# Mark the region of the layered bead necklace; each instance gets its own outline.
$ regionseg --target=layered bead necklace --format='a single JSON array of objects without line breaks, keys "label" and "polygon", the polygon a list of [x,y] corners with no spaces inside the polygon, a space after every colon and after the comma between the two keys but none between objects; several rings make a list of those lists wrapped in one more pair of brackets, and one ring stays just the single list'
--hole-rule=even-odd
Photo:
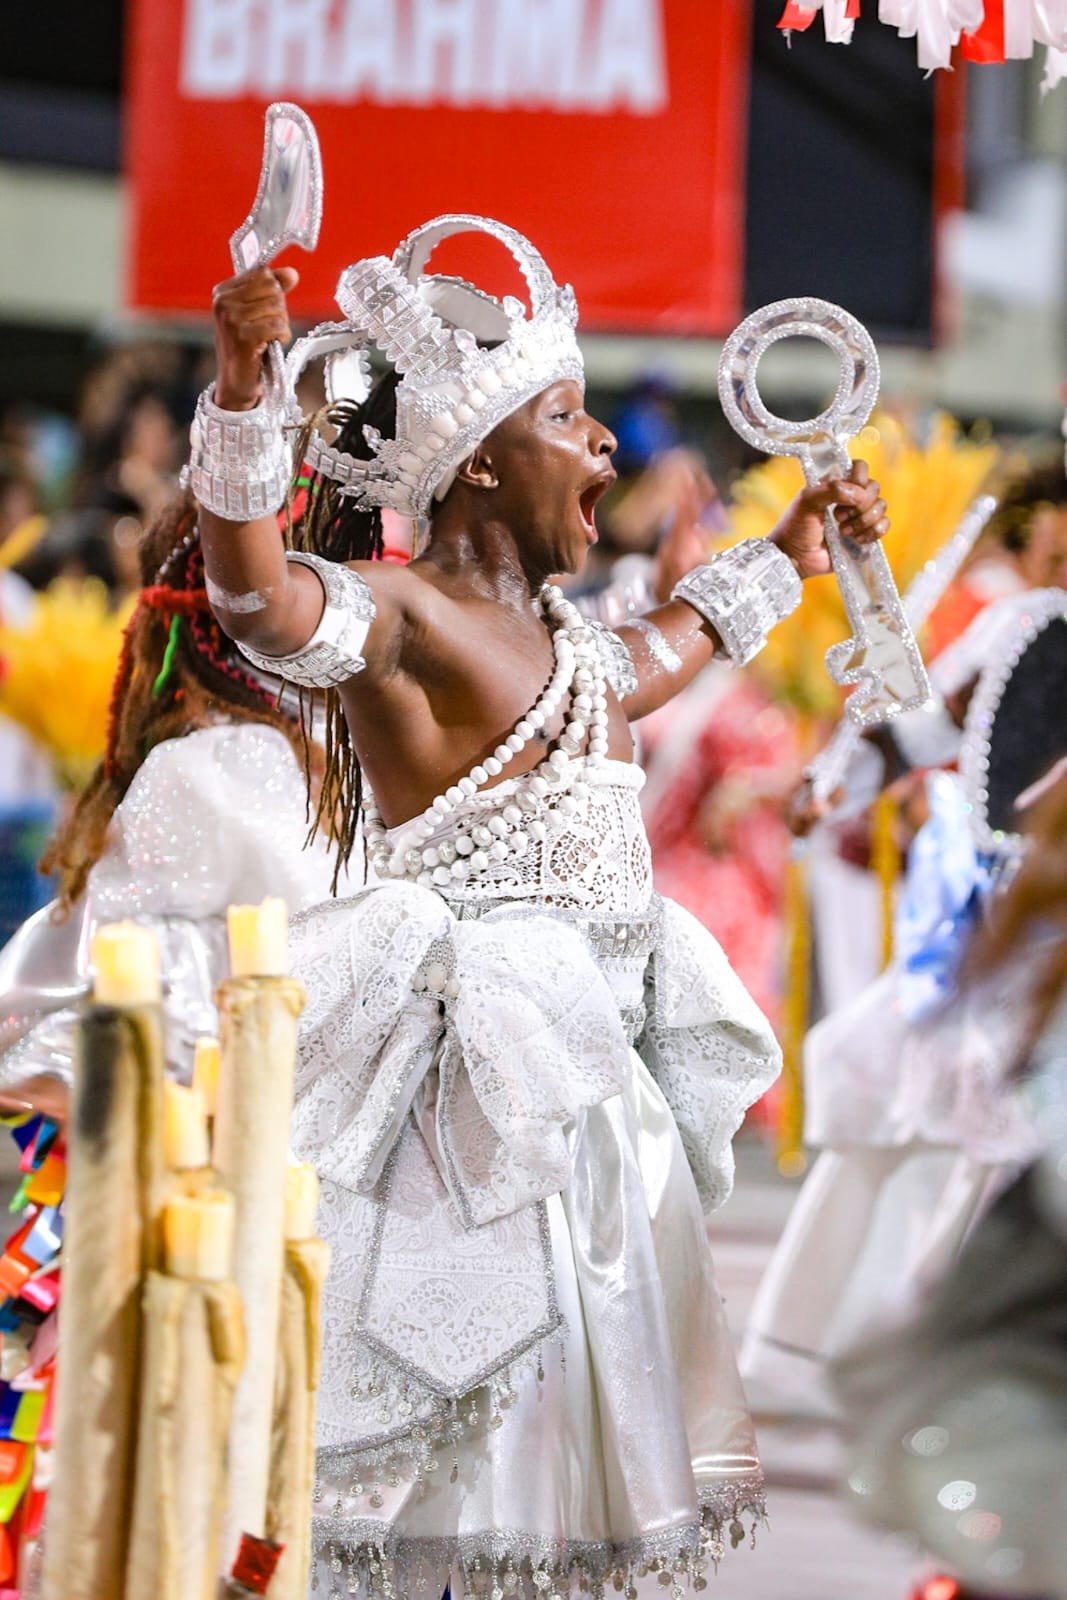
[{"label": "layered bead necklace", "polygon": [[[368,793],[364,803],[364,832],[369,858],[378,876],[407,878],[436,890],[458,889],[470,876],[526,855],[531,843],[545,840],[547,829],[541,814],[550,800],[564,815],[573,814],[590,793],[582,781],[572,781],[571,768],[587,739],[586,766],[593,769],[604,764],[609,743],[605,670],[593,632],[578,611],[557,586],[545,584],[538,595],[541,612],[550,630],[556,668],[546,689],[497,749],[431,802],[413,826],[417,843],[393,849],[377,805]],[[521,778],[496,809],[485,809],[456,826],[447,839],[429,842],[453,812],[492,781],[551,722],[566,695],[570,697],[564,730],[545,759]]]}]

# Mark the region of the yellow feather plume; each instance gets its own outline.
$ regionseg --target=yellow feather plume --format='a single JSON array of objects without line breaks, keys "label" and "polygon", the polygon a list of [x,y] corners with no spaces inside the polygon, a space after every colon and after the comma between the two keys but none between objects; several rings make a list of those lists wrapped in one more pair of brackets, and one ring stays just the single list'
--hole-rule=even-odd
[{"label": "yellow feather plume", "polygon": [[123,629],[136,601],[132,599],[117,611],[111,609],[106,587],[96,580],[58,580],[37,597],[26,626],[0,625],[0,711],[22,725],[51,753],[59,781],[71,789],[83,786],[102,754],[105,743],[112,681],[119,657]]}]

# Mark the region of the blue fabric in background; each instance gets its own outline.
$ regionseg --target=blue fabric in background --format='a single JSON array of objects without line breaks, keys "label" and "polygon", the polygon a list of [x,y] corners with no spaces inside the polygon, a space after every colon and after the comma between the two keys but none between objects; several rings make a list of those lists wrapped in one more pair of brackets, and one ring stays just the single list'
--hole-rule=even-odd
[{"label": "blue fabric in background", "polygon": [[56,812],[50,804],[41,801],[15,806],[0,806],[0,946],[7,942],[24,920],[47,903],[54,895],[54,882],[38,873],[37,862],[54,828]]},{"label": "blue fabric in background", "polygon": [[960,781],[947,772],[932,772],[926,780],[930,817],[914,838],[909,854],[905,885],[895,920],[895,940],[900,973],[899,995],[905,1013],[913,1023],[930,1014],[953,994],[956,972],[974,928],[991,893],[993,882],[992,863],[976,850],[969,822],[970,806]]}]

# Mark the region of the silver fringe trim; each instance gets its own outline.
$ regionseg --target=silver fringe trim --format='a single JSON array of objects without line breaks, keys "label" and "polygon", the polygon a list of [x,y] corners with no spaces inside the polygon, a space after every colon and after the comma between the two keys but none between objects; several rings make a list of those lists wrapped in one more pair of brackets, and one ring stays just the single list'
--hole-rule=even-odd
[{"label": "silver fringe trim", "polygon": [[[344,1445],[321,1447],[316,1453],[316,1481],[312,1497],[315,1508],[335,1496],[333,1519],[343,1518],[342,1491],[356,1498],[366,1497],[372,1509],[382,1505],[381,1485],[395,1487],[402,1482],[422,1483],[441,1468],[440,1453],[452,1453],[451,1483],[458,1479],[458,1446],[465,1438],[500,1428],[515,1397],[515,1383],[535,1370],[538,1382],[544,1381],[544,1359],[558,1346],[558,1358],[565,1371],[565,1327],[557,1312],[557,1320],[534,1334],[534,1341],[519,1348],[493,1374],[461,1397],[415,1395],[414,1389],[388,1394],[397,1364],[394,1360],[375,1369],[365,1394],[390,1402],[403,1418],[404,1408],[413,1415],[386,1433]],[[343,1476],[348,1481],[341,1491],[336,1480]]]},{"label": "silver fringe trim", "polygon": [[313,1523],[313,1570],[309,1590],[327,1600],[346,1600],[355,1593],[376,1600],[438,1600],[437,1590],[448,1573],[460,1567],[467,1591],[490,1600],[517,1600],[532,1593],[539,1600],[568,1600],[576,1591],[603,1600],[607,1586],[637,1600],[637,1580],[655,1574],[659,1585],[670,1590],[671,1600],[682,1600],[687,1590],[702,1591],[724,1553],[726,1538],[735,1549],[766,1520],[762,1476],[754,1474],[744,1479],[704,1486],[699,1492],[700,1520],[621,1542],[556,1540],[518,1530],[496,1529],[457,1537],[407,1538],[380,1521],[316,1516]]}]

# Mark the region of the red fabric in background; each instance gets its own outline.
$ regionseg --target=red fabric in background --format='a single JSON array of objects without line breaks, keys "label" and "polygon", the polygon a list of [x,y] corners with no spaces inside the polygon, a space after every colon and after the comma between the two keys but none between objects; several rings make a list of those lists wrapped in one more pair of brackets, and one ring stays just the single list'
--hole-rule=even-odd
[{"label": "red fabric in background", "polygon": [[[708,334],[727,331],[741,314],[746,96],[750,10],[747,0],[183,0],[141,0],[131,10],[125,151],[131,202],[127,300],[134,309],[207,315],[212,284],[230,274],[228,237],[248,214],[256,189],[265,105],[272,99],[293,99],[312,115],[321,139],[325,180],[324,223],[316,255],[287,254],[303,275],[292,306],[300,317],[336,317],[333,290],[342,267],[366,254],[389,253],[411,229],[441,211],[462,210],[498,216],[530,235],[558,278],[575,286],[583,328]],[[343,71],[345,24],[367,55],[369,31],[397,40],[377,78],[379,98],[338,85],[306,92]],[[484,275],[488,289],[519,289],[501,246],[449,241],[433,258],[437,269]],[[486,59],[508,17],[529,51],[512,50],[495,81]],[[604,110],[543,105],[565,92],[581,103],[600,92]],[[505,71],[504,108],[488,105],[500,72]],[[293,29],[287,50],[271,48],[287,18]],[[561,35],[558,20],[579,23]]]},{"label": "red fabric in background", "polygon": [[963,58],[976,63],[997,64],[1005,62],[1005,39],[1004,0],[985,0],[985,13],[982,22],[974,33],[961,35],[960,51]]},{"label": "red fabric in background", "polygon": [[[782,31],[806,31],[815,19],[816,9],[805,6],[801,0],[788,0],[777,26]],[[845,11],[846,18],[852,20],[860,19],[861,13],[861,0],[847,0]]]},{"label": "red fabric in background", "polygon": [[788,0],[777,26],[782,31],[806,31],[813,23],[817,14],[814,8],[805,7],[799,0]]}]

